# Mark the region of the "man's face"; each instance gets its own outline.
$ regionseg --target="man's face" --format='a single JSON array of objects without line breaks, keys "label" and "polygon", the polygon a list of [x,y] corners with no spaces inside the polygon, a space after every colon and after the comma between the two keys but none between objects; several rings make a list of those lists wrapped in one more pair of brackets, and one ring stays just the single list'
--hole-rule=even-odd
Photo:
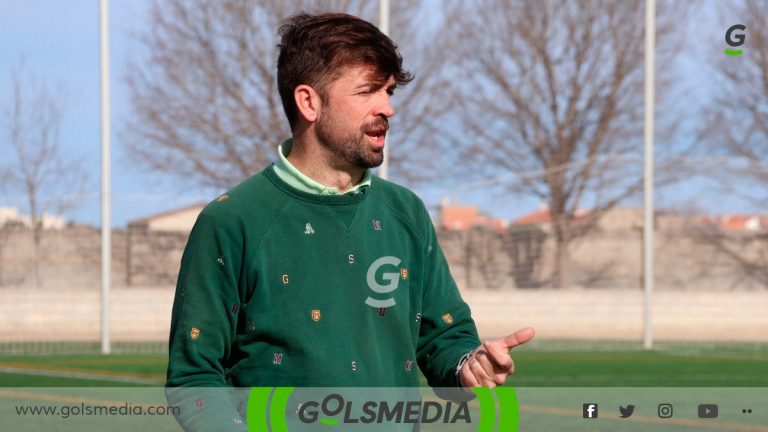
[{"label": "man's face", "polygon": [[384,139],[388,128],[388,118],[395,114],[390,102],[390,98],[395,87],[394,77],[390,77],[386,82],[377,81],[371,67],[364,66],[346,67],[340,77],[329,85],[319,113],[316,125],[316,133],[320,144],[350,164],[360,168],[372,168],[380,165],[383,160]]}]

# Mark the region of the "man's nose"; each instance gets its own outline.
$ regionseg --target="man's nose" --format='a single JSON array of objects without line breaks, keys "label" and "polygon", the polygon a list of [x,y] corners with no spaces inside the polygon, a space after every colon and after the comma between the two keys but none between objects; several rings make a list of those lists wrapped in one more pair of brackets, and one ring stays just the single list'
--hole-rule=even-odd
[{"label": "man's nose", "polygon": [[391,95],[385,94],[382,99],[376,106],[373,113],[374,116],[378,116],[382,115],[386,117],[390,117],[394,116],[395,112],[392,106],[391,101]]}]

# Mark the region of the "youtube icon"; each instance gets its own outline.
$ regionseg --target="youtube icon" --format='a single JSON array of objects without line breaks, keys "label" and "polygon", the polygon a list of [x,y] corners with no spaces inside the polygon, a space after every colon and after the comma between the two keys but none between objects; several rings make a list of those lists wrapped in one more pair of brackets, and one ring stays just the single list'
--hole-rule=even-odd
[{"label": "youtube icon", "polygon": [[698,404],[698,418],[718,418],[718,405],[714,404]]}]

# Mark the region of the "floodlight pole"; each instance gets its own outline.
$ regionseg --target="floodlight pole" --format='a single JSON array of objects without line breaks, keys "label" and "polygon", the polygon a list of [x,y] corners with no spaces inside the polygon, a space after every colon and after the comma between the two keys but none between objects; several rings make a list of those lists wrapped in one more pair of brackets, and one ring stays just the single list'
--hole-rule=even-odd
[{"label": "floodlight pole", "polygon": [[[389,35],[389,19],[390,15],[389,6],[389,0],[379,0],[379,30],[386,35]],[[389,149],[388,141],[389,134],[385,134],[385,139],[383,153],[383,161],[378,170],[379,178],[388,179],[388,171]]]},{"label": "floodlight pole", "polygon": [[109,73],[108,0],[100,0],[100,64],[101,98],[100,102],[101,114],[101,243],[102,282],[101,291],[101,352],[108,355],[111,351],[109,325],[110,286],[111,272],[111,195],[110,172],[110,110],[109,87]]},{"label": "floodlight pole", "polygon": [[646,0],[645,53],[645,111],[644,134],[644,207],[643,242],[643,276],[644,288],[643,345],[645,349],[652,349],[653,345],[652,318],[653,289],[654,285],[653,249],[654,243],[654,122],[654,107],[655,95],[654,89],[655,67],[655,0]]}]

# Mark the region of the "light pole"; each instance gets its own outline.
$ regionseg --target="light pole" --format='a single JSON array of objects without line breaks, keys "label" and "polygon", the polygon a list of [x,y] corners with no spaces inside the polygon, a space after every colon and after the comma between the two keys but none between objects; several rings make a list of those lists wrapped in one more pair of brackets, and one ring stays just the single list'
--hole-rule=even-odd
[{"label": "light pole", "polygon": [[644,288],[643,345],[645,349],[652,349],[653,345],[652,318],[652,306],[654,279],[653,254],[654,236],[654,107],[655,94],[654,89],[655,67],[655,0],[646,0],[645,55],[645,110],[644,133],[644,197],[643,276]]},{"label": "light pole", "polygon": [[111,350],[109,334],[109,303],[111,272],[111,210],[110,157],[110,110],[109,87],[109,58],[108,17],[109,11],[108,0],[100,0],[100,73],[101,97],[100,101],[101,109],[101,205],[102,209],[101,228],[102,285],[101,290],[101,352],[108,355]]},{"label": "light pole", "polygon": [[[386,35],[389,35],[389,0],[379,0],[379,30]],[[383,152],[383,161],[379,168],[379,176],[384,179],[388,179],[388,167],[389,151],[388,138],[389,134],[385,135],[385,140]]]}]

